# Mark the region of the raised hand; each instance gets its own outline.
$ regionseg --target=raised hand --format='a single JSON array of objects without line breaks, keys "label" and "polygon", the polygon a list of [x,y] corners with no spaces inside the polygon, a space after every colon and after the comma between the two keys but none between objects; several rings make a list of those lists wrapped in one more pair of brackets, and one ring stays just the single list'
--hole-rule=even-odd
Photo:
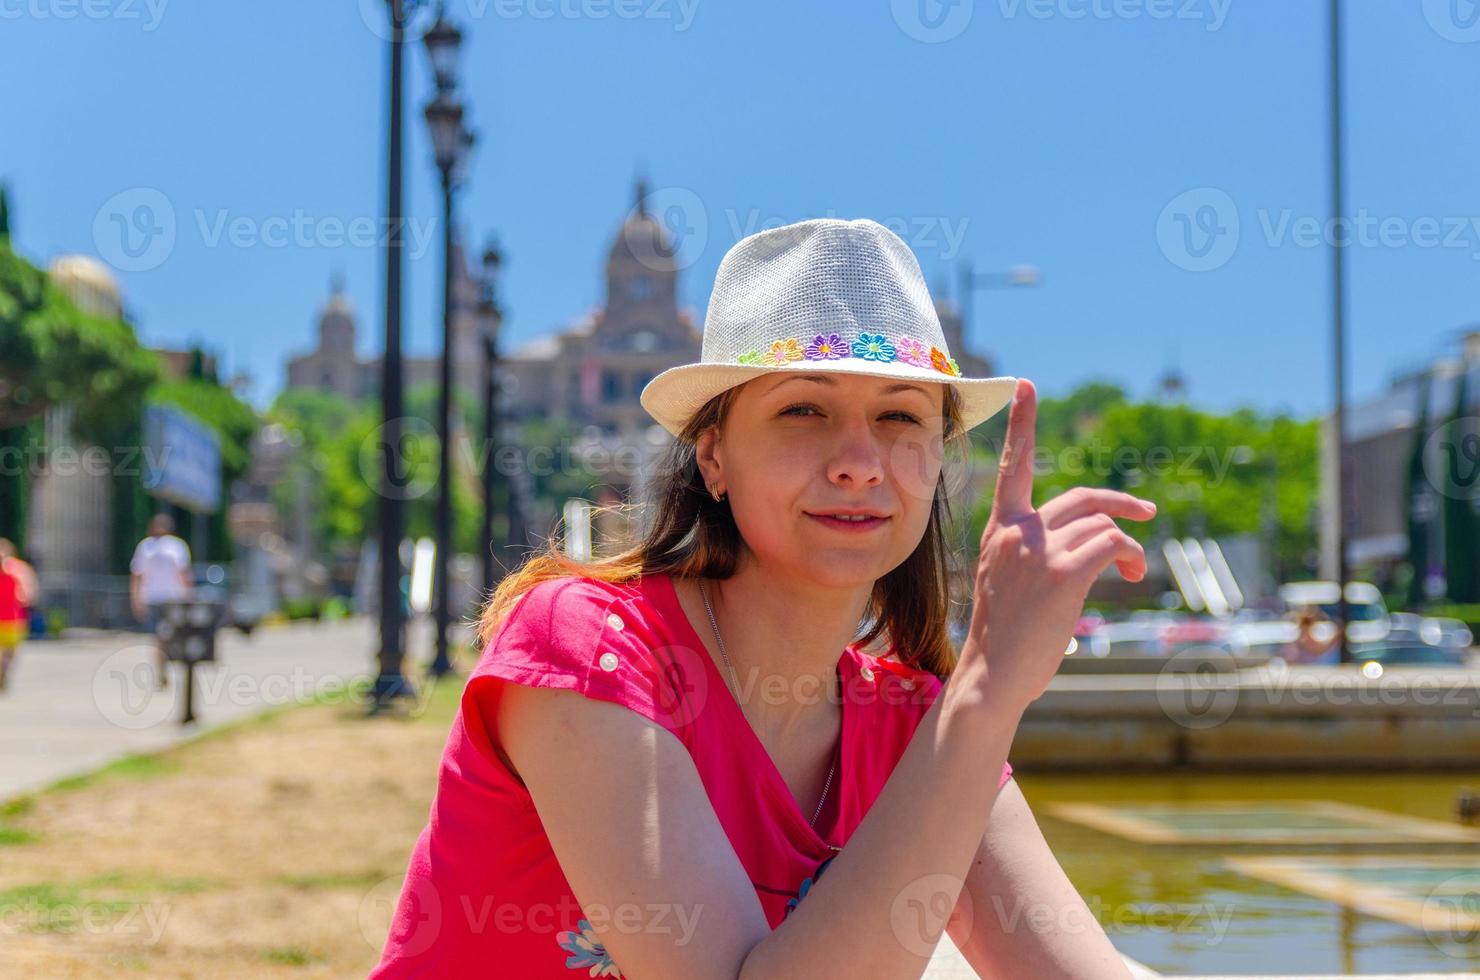
[{"label": "raised hand", "polygon": [[1031,382],[1019,378],[1011,409],[991,513],[982,537],[972,620],[959,666],[978,683],[988,684],[991,696],[1020,709],[1040,696],[1059,668],[1093,580],[1113,561],[1127,581],[1139,581],[1147,573],[1144,549],[1118,526],[1115,517],[1147,521],[1156,513],[1155,503],[1111,489],[1074,487],[1035,509],[1032,500],[1037,394]]}]

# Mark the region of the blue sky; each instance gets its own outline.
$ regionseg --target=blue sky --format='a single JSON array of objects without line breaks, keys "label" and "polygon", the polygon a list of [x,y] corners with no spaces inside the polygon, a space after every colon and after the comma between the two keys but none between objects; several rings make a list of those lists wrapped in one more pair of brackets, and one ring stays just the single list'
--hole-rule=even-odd
[{"label": "blue sky", "polygon": [[[1317,413],[1330,403],[1325,3],[1249,0],[822,0],[452,0],[450,13],[466,28],[465,89],[481,140],[461,215],[475,245],[496,230],[508,257],[502,289],[512,342],[548,332],[601,301],[601,263],[643,168],[663,203],[682,207],[687,234],[681,298],[701,316],[723,251],[748,230],[814,216],[869,217],[892,223],[915,249],[933,285],[968,258],[983,272],[1028,262],[1042,268],[1042,288],[979,293],[972,345],[1052,396],[1093,377],[1121,382],[1139,397],[1175,361],[1196,405]],[[361,319],[361,353],[378,346],[382,259],[374,245],[383,196],[385,46],[378,35],[383,0],[211,4],[137,0],[0,0],[0,175],[11,184],[17,247],[37,261],[80,250],[112,261],[146,342],[179,345],[196,338],[254,377],[253,397],[263,402],[282,386],[286,356],[306,348],[332,272],[342,270]],[[1480,132],[1460,110],[1480,87],[1480,12],[1470,0],[1417,0],[1388,4],[1348,3],[1348,212],[1365,220],[1350,251],[1350,383],[1354,396],[1376,394],[1393,371],[1427,362],[1480,310],[1480,184],[1473,176]],[[419,46],[408,52],[407,200],[414,227],[428,238],[409,266],[406,318],[410,350],[435,352],[440,301],[436,179],[421,114],[431,75]],[[156,250],[129,256],[112,215],[146,218],[139,204],[155,205]]]}]

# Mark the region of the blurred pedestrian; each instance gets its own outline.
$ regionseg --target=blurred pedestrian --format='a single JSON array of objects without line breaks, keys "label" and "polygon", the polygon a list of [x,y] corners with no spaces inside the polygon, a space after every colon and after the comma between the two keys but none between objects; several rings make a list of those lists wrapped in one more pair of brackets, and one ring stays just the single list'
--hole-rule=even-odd
[{"label": "blurred pedestrian", "polygon": [[28,634],[30,609],[39,597],[39,589],[34,571],[29,564],[19,558],[12,541],[0,537],[0,693],[7,689],[10,669],[17,655],[21,643]]},{"label": "blurred pedestrian", "polygon": [[1296,618],[1297,632],[1296,640],[1287,645],[1285,656],[1287,662],[1295,664],[1333,663],[1339,655],[1336,651],[1337,629],[1336,624],[1322,613],[1312,609],[1302,609]]},{"label": "blurred pedestrian", "polygon": [[194,589],[190,551],[185,542],[174,534],[174,521],[168,514],[160,513],[151,519],[148,536],[139,542],[130,563],[130,599],[134,615],[156,639],[156,659],[159,689],[167,687],[166,650],[157,633],[163,603],[189,599]]}]

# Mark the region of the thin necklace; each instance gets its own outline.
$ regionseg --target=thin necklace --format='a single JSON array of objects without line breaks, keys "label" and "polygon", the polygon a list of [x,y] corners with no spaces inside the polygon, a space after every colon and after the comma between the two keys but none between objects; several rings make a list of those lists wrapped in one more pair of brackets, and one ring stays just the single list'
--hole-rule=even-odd
[{"label": "thin necklace", "polygon": [[[705,579],[701,577],[698,584],[706,610],[719,650],[731,677],[734,694],[738,705],[740,686],[737,674],[728,655],[710,602]],[[814,827],[821,812],[837,767],[837,758],[835,754],[814,813],[809,822]]]}]

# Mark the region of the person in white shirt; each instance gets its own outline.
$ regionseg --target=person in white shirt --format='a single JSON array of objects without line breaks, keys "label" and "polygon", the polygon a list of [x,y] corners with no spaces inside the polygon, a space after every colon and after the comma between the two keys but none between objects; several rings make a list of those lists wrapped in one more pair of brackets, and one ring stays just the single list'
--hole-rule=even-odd
[{"label": "person in white shirt", "polygon": [[[140,541],[130,563],[131,578],[130,591],[131,604],[135,617],[143,622],[149,632],[156,635],[162,603],[190,598],[194,588],[190,551],[185,542],[173,534],[174,524],[170,515],[161,513],[152,518],[149,527],[149,536]],[[163,644],[156,642],[156,658],[159,688],[164,689],[167,683],[165,650]]]}]

